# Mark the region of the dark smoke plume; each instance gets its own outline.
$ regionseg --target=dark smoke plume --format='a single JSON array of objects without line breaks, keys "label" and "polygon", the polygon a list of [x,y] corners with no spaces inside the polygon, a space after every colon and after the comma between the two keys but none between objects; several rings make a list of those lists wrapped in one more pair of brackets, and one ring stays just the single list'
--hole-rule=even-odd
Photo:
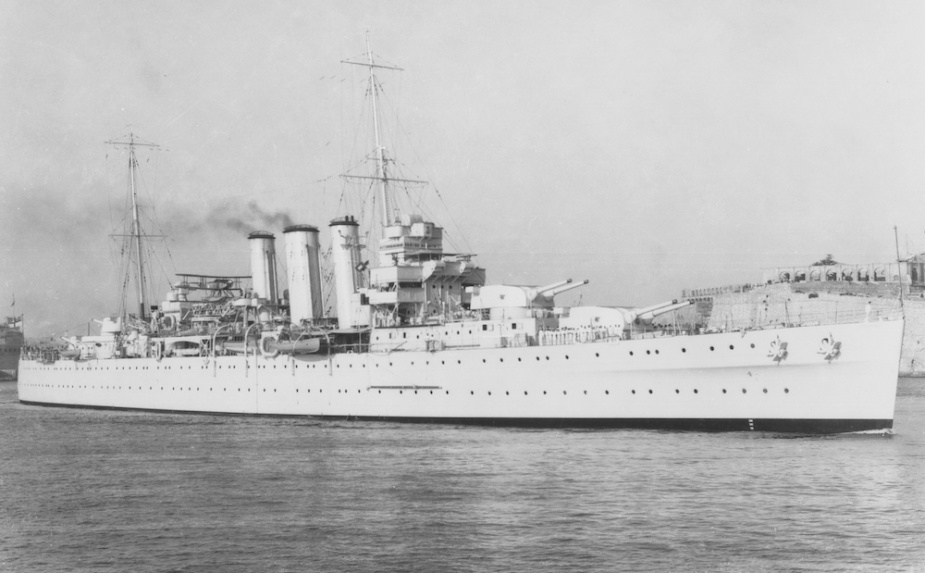
[{"label": "dark smoke plume", "polygon": [[267,212],[260,208],[255,201],[249,201],[245,207],[238,205],[224,205],[213,210],[207,217],[207,226],[223,226],[237,233],[246,234],[258,230],[279,231],[283,228],[293,224],[291,217],[283,212]]}]

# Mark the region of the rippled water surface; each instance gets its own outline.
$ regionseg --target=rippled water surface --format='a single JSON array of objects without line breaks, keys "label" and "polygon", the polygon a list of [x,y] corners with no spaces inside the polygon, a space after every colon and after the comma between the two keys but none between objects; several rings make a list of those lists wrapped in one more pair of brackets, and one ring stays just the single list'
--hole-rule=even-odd
[{"label": "rippled water surface", "polygon": [[925,571],[925,380],[901,380],[894,434],[800,437],[747,433],[710,434],[639,431],[529,430],[140,413],[30,407],[17,404],[14,384],[0,384],[0,571],[191,571]]}]

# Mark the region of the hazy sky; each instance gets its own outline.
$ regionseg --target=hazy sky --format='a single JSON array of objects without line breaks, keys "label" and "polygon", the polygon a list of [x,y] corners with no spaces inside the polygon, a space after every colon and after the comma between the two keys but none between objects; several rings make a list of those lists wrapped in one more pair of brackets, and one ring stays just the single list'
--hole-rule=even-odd
[{"label": "hazy sky", "polygon": [[86,321],[118,310],[118,246],[108,235],[120,232],[126,188],[126,156],[102,143],[131,131],[164,147],[160,153],[140,153],[149,232],[166,234],[162,272],[248,273],[246,228],[280,231],[287,220],[321,226],[342,213],[340,173],[369,151],[357,128],[363,78],[340,60],[362,56],[367,29],[376,55],[406,71],[380,76],[387,94],[386,123],[406,134],[394,150],[410,177],[430,179],[439,191],[423,190],[453,241],[450,248],[476,251],[491,283],[543,284],[570,277],[592,282],[565,300],[587,304],[648,304],[679,296],[681,289],[760,281],[763,267],[808,264],[831,252],[842,263],[880,262],[895,258],[893,226],[898,225],[901,253],[925,251],[925,2],[698,1],[232,2],[0,1],[0,300],[26,315],[27,335],[79,332]]}]

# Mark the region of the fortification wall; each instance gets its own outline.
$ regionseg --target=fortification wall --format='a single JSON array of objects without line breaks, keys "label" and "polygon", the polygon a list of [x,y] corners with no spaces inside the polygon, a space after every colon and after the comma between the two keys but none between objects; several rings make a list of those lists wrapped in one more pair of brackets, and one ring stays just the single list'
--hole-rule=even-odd
[{"label": "fortification wall", "polygon": [[[850,322],[878,320],[882,317],[895,316],[900,313],[897,285],[878,283],[816,282],[812,283],[778,283],[757,287],[746,292],[720,294],[713,297],[713,305],[707,327],[719,330],[733,330],[759,327],[763,325]],[[918,296],[905,300],[905,327],[900,369],[902,374],[925,374],[925,300]],[[870,306],[869,316],[867,310],[868,302]]]},{"label": "fortification wall", "polygon": [[898,298],[899,294],[899,284],[882,282],[863,282],[830,281],[826,282],[810,282],[788,283],[794,293],[822,293],[839,294],[848,296]]}]

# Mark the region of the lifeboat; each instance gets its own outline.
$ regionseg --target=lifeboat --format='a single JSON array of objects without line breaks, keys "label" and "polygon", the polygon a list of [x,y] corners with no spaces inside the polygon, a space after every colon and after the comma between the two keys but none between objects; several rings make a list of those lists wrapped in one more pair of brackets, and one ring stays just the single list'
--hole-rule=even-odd
[{"label": "lifeboat", "polygon": [[265,356],[271,357],[281,354],[292,355],[311,354],[319,352],[321,341],[320,337],[302,338],[295,340],[279,340],[275,335],[268,335],[261,338],[260,349]]}]

